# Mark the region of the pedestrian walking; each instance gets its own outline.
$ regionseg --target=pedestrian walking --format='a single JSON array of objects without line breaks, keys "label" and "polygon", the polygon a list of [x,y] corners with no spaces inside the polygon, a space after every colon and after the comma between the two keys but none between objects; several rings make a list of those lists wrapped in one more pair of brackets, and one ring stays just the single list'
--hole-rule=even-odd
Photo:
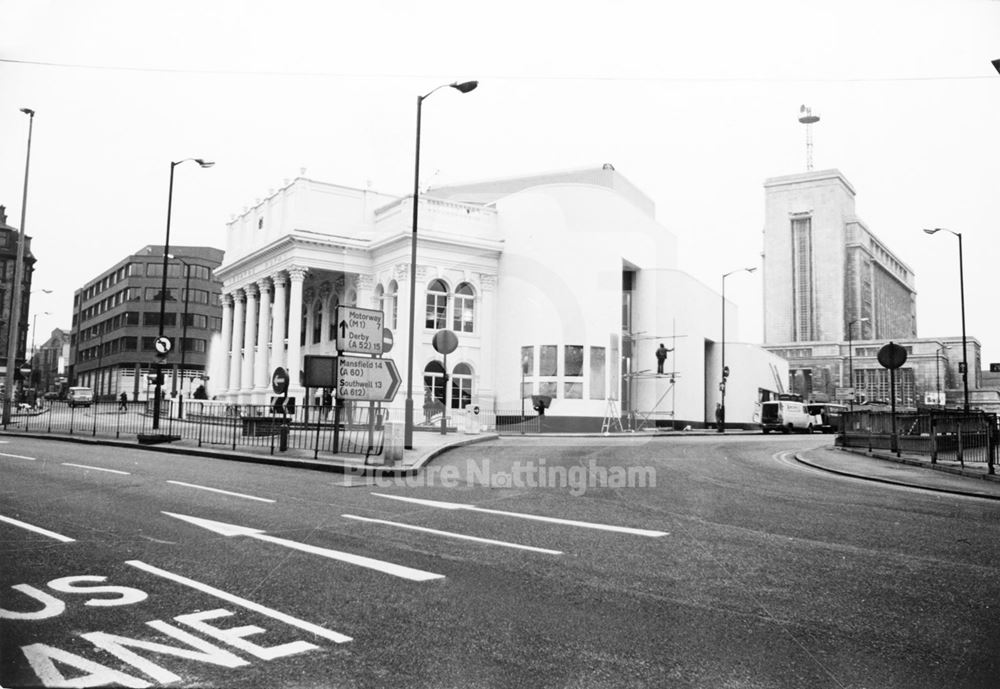
[{"label": "pedestrian walking", "polygon": [[127,411],[127,404],[128,398],[127,393],[123,391],[119,398],[119,411]]}]

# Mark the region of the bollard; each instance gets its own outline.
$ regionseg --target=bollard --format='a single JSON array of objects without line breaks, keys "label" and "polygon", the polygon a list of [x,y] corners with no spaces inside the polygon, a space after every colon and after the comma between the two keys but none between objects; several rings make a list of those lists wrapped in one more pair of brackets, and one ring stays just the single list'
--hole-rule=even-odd
[{"label": "bollard", "polygon": [[403,457],[404,441],[404,423],[400,422],[386,422],[383,427],[383,451],[382,455],[384,464],[389,465],[402,461]]}]

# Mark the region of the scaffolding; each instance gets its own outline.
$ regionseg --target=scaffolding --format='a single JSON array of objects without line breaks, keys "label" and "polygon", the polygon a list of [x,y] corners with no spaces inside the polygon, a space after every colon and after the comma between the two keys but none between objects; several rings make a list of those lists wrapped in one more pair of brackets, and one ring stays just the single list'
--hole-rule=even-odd
[{"label": "scaffolding", "polygon": [[[650,409],[646,411],[630,409],[628,416],[628,431],[633,432],[640,431],[646,428],[654,414],[658,414],[668,417],[673,423],[675,416],[675,391],[676,381],[679,376],[678,372],[672,371],[661,373],[655,373],[649,370],[644,370],[625,375],[630,381],[630,390],[635,390],[633,383],[638,380],[663,379],[669,379],[669,384]],[[670,408],[661,410],[661,405],[669,394],[671,398]],[[652,418],[653,423],[658,419]]]},{"label": "scaffolding", "polygon": [[[680,376],[676,370],[660,373],[647,369],[636,371],[627,370],[621,377],[626,384],[629,397],[628,412],[626,416],[627,430],[633,432],[642,430],[660,418],[668,418],[672,425],[675,420],[676,382]],[[649,410],[637,410],[635,402],[638,381],[650,380],[657,381],[662,379],[670,382]],[[643,340],[663,341],[670,340],[671,344],[670,352],[674,352],[673,362],[676,368],[677,339],[687,335],[677,335],[674,324],[674,333],[668,336],[656,335],[647,335],[644,331],[626,333],[623,339],[629,342],[629,354],[634,355],[633,344]],[[626,366],[630,370],[635,356],[629,356]],[[669,397],[669,408],[663,408],[664,402]]]}]

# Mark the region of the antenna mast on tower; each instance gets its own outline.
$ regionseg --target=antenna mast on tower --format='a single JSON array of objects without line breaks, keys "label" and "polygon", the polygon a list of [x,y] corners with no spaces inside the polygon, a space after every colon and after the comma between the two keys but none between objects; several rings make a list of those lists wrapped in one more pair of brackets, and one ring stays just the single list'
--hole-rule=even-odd
[{"label": "antenna mast on tower", "polygon": [[812,136],[812,124],[820,120],[819,116],[813,114],[811,108],[805,105],[800,105],[800,113],[799,122],[806,125],[806,156],[807,170],[813,170],[813,158],[812,151],[813,147]]}]

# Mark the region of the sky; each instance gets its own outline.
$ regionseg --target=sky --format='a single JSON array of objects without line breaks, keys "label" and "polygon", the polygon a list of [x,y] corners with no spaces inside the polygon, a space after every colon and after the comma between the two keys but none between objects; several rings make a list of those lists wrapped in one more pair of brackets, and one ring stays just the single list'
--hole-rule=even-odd
[{"label": "sky", "polygon": [[[654,200],[658,221],[679,238],[680,267],[718,291],[723,273],[761,263],[765,178],[806,171],[805,127],[797,121],[803,103],[822,119],[813,126],[813,169],[838,168],[856,189],[856,215],[916,273],[918,337],[961,335],[958,241],[947,233],[926,236],[920,229],[939,226],[963,233],[966,331],[982,344],[983,365],[1000,361],[1000,318],[996,317],[1000,208],[1000,76],[989,62],[1000,57],[1000,3],[996,0],[677,1],[515,0],[488,3],[442,0],[323,1],[177,0],[167,3],[101,0],[0,0],[0,199],[11,226],[20,226],[28,125],[23,106],[35,110],[24,226],[37,258],[30,312],[40,346],[54,327],[70,328],[73,291],[141,246],[164,243],[170,162],[197,157],[217,163],[208,170],[191,163],[176,167],[170,244],[225,247],[226,222],[296,176],[402,195],[412,192],[416,98],[442,84],[477,79],[480,87],[466,96],[447,88],[423,103],[421,181],[433,186],[610,164]],[[760,271],[727,278],[727,295],[739,310],[738,340],[760,343],[763,337]]]}]

